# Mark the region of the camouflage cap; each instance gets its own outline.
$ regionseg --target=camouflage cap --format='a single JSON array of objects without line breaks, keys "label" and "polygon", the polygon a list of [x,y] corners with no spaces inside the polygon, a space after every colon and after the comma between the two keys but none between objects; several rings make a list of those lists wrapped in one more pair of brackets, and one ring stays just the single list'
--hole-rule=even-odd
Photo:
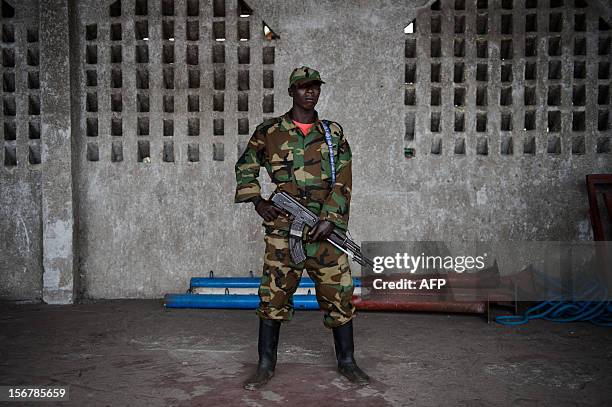
[{"label": "camouflage cap", "polygon": [[320,75],[318,71],[311,68],[305,66],[301,66],[301,67],[294,69],[290,76],[289,81],[289,88],[293,85],[298,85],[309,82],[313,82],[326,83],[322,81]]}]

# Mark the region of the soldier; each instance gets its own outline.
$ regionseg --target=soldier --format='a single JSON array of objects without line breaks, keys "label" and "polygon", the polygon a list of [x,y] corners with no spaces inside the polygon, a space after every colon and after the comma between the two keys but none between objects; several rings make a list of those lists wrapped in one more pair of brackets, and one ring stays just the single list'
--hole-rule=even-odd
[{"label": "soldier", "polygon": [[[290,321],[294,313],[292,297],[297,288],[304,268],[315,283],[317,301],[324,312],[324,325],[332,329],[339,372],[351,381],[360,385],[368,385],[369,378],[357,365],[354,359],[353,329],[352,320],[356,311],[350,300],[354,289],[347,255],[325,240],[335,228],[347,230],[352,183],[351,150],[341,127],[337,122],[320,120],[315,109],[323,82],[318,71],[303,66],[294,70],[290,76],[288,92],[293,99],[293,107],[283,116],[267,120],[257,126],[245,150],[235,166],[237,183],[235,202],[251,202],[264,221],[266,245],[263,270],[259,291],[260,303],[256,312],[260,319],[258,348],[259,360],[257,370],[244,384],[245,389],[254,390],[266,384],[274,374],[281,321]],[[319,222],[308,232],[304,247],[307,259],[299,264],[292,263],[288,240],[290,221],[281,210],[260,195],[260,185],[257,179],[261,166],[265,167],[278,192],[288,193],[320,217]]]}]

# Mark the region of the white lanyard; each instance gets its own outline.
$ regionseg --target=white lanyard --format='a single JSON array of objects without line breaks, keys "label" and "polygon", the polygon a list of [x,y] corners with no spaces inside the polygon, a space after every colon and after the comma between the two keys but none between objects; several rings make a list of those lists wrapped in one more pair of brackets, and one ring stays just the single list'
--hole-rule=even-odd
[{"label": "white lanyard", "polygon": [[330,188],[334,187],[336,177],[334,161],[334,157],[333,146],[331,138],[331,133],[328,124],[322,120],[321,122],[325,131],[325,136],[326,142],[328,146],[330,158],[331,176],[331,183]]}]

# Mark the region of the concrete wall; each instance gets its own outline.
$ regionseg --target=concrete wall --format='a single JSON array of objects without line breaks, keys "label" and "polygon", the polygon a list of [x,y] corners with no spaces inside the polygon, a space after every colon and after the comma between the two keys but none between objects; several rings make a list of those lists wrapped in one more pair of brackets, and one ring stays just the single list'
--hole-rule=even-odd
[{"label": "concrete wall", "polygon": [[[2,145],[0,155],[0,298],[38,301],[42,299],[42,255],[43,247],[41,159],[40,86],[40,55],[39,14],[37,1],[4,2],[2,9],[2,108]],[[34,110],[30,113],[30,103]]]},{"label": "concrete wall", "polygon": [[[57,208],[69,195],[70,212],[74,221],[75,241],[64,237],[61,253],[46,256],[63,260],[59,275],[73,277],[72,288],[82,296],[97,298],[152,297],[186,290],[190,278],[214,270],[217,275],[245,275],[260,272],[263,247],[260,220],[250,205],[233,205],[235,162],[254,128],[264,118],[280,115],[291,107],[285,84],[292,69],[302,63],[319,69],[326,80],[318,107],[321,116],[341,122],[354,153],[354,189],[350,229],[357,240],[592,240],[583,178],[588,174],[612,170],[610,97],[598,96],[610,88],[610,73],[599,75],[599,66],[610,62],[610,45],[598,56],[612,32],[599,30],[598,19],[611,13],[600,1],[575,10],[573,1],[551,9],[549,2],[540,0],[537,9],[525,9],[523,1],[508,10],[508,2],[489,0],[487,9],[476,9],[476,1],[465,1],[465,10],[456,10],[454,1],[442,0],[440,10],[430,10],[431,1],[382,1],[352,2],[310,1],[250,1],[250,17],[238,17],[238,1],[149,1],[145,11],[140,1],[123,1],[119,11],[112,1],[53,2],[66,16],[70,45],[70,74],[50,84],[61,91],[71,90],[71,112],[54,112],[68,122],[73,141],[68,151],[64,142],[50,144],[59,156],[71,157],[71,169],[54,167],[61,181],[55,188],[50,178],[47,192]],[[40,182],[17,173],[44,174],[50,163],[43,160],[37,172],[18,160],[16,168],[1,166],[3,243],[0,294],[4,298],[36,299],[41,297],[41,227]],[[525,55],[525,38],[535,38],[536,56]],[[574,39],[585,38],[585,55],[574,55]],[[502,14],[513,15],[512,32],[502,31]],[[455,65],[464,63],[464,82],[454,82]],[[455,87],[466,91],[462,107],[454,104]],[[281,38],[264,39],[262,20]],[[431,83],[431,65],[440,63],[440,81]],[[524,80],[526,64],[536,65],[536,78]],[[524,25],[529,14],[537,15],[536,32]],[[548,67],[560,67],[561,79],[548,79]],[[534,117],[534,130],[524,130],[525,113]],[[559,55],[548,55],[548,46],[559,38]],[[559,31],[548,22],[558,12],[563,23]],[[512,59],[499,58],[511,40],[513,47]],[[34,256],[18,238],[27,231]],[[486,41],[487,56],[479,55],[476,40]],[[585,75],[574,77],[574,64],[584,63]],[[574,14],[584,15],[585,31],[575,25]],[[429,51],[438,36],[441,40],[439,57]],[[524,104],[524,93],[535,92],[534,105]],[[464,131],[455,131],[455,117],[464,117]],[[477,92],[487,93],[487,105],[477,105]],[[477,77],[477,65],[486,65],[487,78]],[[404,27],[415,20],[416,33],[404,34]],[[455,23],[465,16],[464,30],[455,34]],[[440,131],[432,131],[432,115],[440,118]],[[477,131],[476,122],[486,116],[486,131]],[[455,40],[464,41],[465,51],[455,53]],[[16,143],[29,143],[26,133],[18,133]],[[572,97],[584,87],[584,103]],[[484,16],[488,18],[487,31],[480,31]],[[439,87],[440,103],[432,102]]]}]

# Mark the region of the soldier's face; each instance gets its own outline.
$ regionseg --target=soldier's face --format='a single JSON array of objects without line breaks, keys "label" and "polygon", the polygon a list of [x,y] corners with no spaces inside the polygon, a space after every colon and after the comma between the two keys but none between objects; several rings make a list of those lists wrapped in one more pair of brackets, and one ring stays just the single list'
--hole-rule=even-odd
[{"label": "soldier's face", "polygon": [[320,83],[315,82],[311,82],[300,86],[294,87],[289,89],[289,95],[294,99],[294,105],[297,105],[306,110],[314,109],[318,101],[320,95],[321,89]]}]

